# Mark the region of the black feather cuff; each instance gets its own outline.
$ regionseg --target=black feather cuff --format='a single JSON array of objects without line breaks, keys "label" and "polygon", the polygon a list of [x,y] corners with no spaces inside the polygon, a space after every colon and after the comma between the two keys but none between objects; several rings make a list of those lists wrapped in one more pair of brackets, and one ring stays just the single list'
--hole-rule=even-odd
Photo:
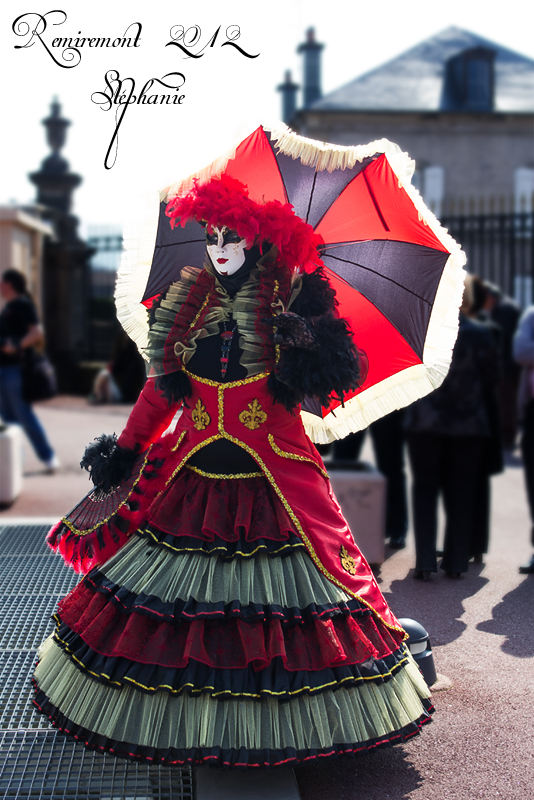
[{"label": "black feather cuff", "polygon": [[190,380],[186,373],[180,370],[168,374],[157,377],[155,383],[155,389],[165,397],[170,405],[176,402],[181,402],[187,407],[186,399],[190,397],[192,392]]},{"label": "black feather cuff", "polygon": [[95,486],[106,494],[117,488],[121,483],[129,478],[140,447],[137,445],[135,450],[128,449],[117,445],[117,436],[103,434],[86,447],[80,466],[88,471]]},{"label": "black feather cuff", "polygon": [[309,320],[332,312],[336,309],[337,303],[335,292],[326,276],[322,267],[318,267],[313,273],[304,273],[302,276],[302,287],[294,302],[291,304],[290,311]]},{"label": "black feather cuff", "polygon": [[335,396],[342,400],[345,393],[357,388],[359,384],[360,368],[357,351],[346,321],[331,314],[327,314],[312,321],[318,349],[311,351],[296,347],[283,349],[278,364],[269,378],[269,388],[276,400],[291,410],[307,396],[317,398],[324,407],[328,405],[330,396]]}]

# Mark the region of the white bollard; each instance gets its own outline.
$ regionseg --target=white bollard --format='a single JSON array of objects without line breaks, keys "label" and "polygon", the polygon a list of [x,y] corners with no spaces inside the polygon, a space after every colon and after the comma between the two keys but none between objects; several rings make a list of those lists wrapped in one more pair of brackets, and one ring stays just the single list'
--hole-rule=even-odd
[{"label": "white bollard", "polygon": [[22,431],[20,426],[0,424],[0,505],[11,505],[20,493],[22,488]]}]

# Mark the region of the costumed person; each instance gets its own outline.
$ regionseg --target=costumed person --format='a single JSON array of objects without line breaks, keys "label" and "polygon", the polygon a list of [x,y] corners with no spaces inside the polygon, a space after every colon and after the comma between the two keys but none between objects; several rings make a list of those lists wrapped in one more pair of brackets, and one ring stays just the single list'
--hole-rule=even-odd
[{"label": "costumed person", "polygon": [[[56,727],[98,750],[159,764],[206,763],[236,767],[276,766],[360,752],[405,741],[429,721],[433,709],[428,689],[405,644],[406,635],[387,604],[340,511],[320,456],[305,432],[299,406],[306,397],[325,407],[336,397],[339,403],[363,381],[358,348],[347,323],[338,313],[335,295],[317,253],[322,240],[287,202],[251,199],[250,187],[220,172],[189,185],[160,207],[173,223],[205,231],[205,263],[189,266],[150,304],[150,327],[144,353],[150,364],[149,378],[118,441],[105,435],[87,449],[83,461],[97,489],[49,533],[49,544],[86,577],[58,604],[55,633],[42,646],[35,674],[35,705]],[[156,248],[168,266],[170,250],[157,239]]]}]

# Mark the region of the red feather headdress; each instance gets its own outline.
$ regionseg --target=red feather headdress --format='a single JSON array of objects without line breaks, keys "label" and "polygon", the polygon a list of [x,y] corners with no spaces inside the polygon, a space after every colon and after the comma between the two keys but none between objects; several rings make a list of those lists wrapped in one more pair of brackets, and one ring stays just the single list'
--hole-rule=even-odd
[{"label": "red feather headdress", "polygon": [[292,204],[283,204],[276,200],[259,204],[249,198],[247,186],[225,174],[204,184],[200,184],[196,181],[193,189],[185,195],[172,198],[167,205],[166,213],[170,218],[173,228],[177,219],[183,228],[187,221],[193,218],[206,224],[209,232],[215,227],[225,226],[229,229],[234,230],[247,241],[247,248],[257,244],[263,251],[264,242],[275,245],[281,258],[290,269],[309,263],[321,264],[317,249],[323,242],[321,237],[314,233],[313,227],[294,214]]}]

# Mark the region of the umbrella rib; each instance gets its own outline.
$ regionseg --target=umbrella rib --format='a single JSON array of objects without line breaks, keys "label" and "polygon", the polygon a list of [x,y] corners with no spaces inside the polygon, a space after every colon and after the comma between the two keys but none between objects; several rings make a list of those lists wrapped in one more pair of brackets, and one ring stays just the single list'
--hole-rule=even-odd
[{"label": "umbrella rib", "polygon": [[311,188],[308,206],[306,216],[306,222],[308,222],[311,209],[311,206],[315,189],[316,182],[317,176],[317,170],[315,170],[313,181],[313,184]]},{"label": "umbrella rib", "polygon": [[370,196],[375,207],[375,209],[380,219],[385,230],[389,232],[390,230],[387,224],[379,206],[376,198],[367,176],[365,169],[362,173],[365,182]]},{"label": "umbrella rib", "polygon": [[204,243],[206,239],[201,239],[199,240],[189,240],[181,242],[174,242],[166,244],[156,244],[155,249],[161,248],[172,247],[189,244],[196,243]]},{"label": "umbrella rib", "polygon": [[[341,262],[360,267],[360,268],[376,275],[396,285],[400,288],[421,300],[423,302],[430,306],[432,305],[429,301],[412,290],[395,280],[371,268],[357,262],[347,260],[328,254],[328,257]],[[334,273],[337,277],[341,277],[352,286],[347,279]]]}]

